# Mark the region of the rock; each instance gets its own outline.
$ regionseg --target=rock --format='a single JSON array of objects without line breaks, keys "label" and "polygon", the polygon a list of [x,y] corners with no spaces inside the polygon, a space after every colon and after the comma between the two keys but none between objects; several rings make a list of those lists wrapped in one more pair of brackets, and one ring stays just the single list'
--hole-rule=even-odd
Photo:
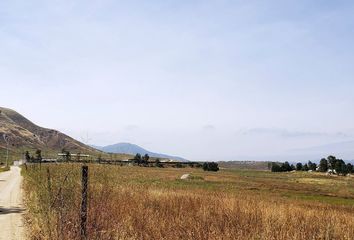
[{"label": "rock", "polygon": [[186,174],[182,175],[180,179],[185,180],[190,178],[190,174]]}]

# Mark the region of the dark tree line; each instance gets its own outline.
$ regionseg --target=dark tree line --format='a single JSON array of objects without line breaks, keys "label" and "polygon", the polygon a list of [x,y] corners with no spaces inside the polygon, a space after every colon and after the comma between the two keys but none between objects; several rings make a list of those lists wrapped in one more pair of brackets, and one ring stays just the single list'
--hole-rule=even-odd
[{"label": "dark tree line", "polygon": [[146,153],[143,157],[141,154],[137,153],[134,158],[133,161],[135,163],[139,165],[141,164],[146,165],[149,163],[150,156],[147,154]]},{"label": "dark tree line", "polygon": [[354,173],[353,165],[350,163],[344,163],[346,162],[341,159],[338,159],[334,156],[330,156],[326,159],[324,158],[320,160],[320,162],[318,170],[320,172],[325,172],[329,171],[339,175],[346,175],[350,173]]},{"label": "dark tree line", "polygon": [[274,172],[288,172],[296,170],[297,171],[309,171],[328,172],[326,171],[340,175],[346,175],[350,173],[354,173],[354,169],[352,164],[351,163],[347,163],[347,165],[342,159],[338,159],[334,156],[329,156],[326,160],[326,158],[321,159],[319,164],[314,163],[310,161],[308,163],[304,164],[300,162],[295,165],[290,165],[289,162],[279,163],[274,163],[276,162],[271,163],[271,171]]},{"label": "dark tree line", "polygon": [[[219,168],[218,163],[212,162],[206,162],[202,164],[200,164],[190,163],[187,165],[193,168],[203,168],[204,171],[219,171]],[[151,161],[149,162],[150,157],[148,156],[150,155],[146,154],[143,157],[141,154],[137,153],[132,160],[134,163],[139,165],[140,166],[153,166]],[[163,163],[161,163],[160,159],[157,158],[154,163],[154,166],[157,167],[162,168],[164,167]],[[178,168],[182,168],[186,167],[186,165],[179,162],[177,162],[171,167]]]},{"label": "dark tree line", "polygon": [[295,170],[295,166],[294,165],[290,165],[289,162],[279,163],[275,163],[274,161],[271,165],[271,171],[274,172],[289,172]]},{"label": "dark tree line", "polygon": [[37,149],[35,153],[35,156],[31,155],[33,156],[30,155],[29,151],[26,151],[25,153],[25,157],[26,161],[31,162],[37,162],[41,163],[43,158],[42,157],[42,151],[39,149]]}]

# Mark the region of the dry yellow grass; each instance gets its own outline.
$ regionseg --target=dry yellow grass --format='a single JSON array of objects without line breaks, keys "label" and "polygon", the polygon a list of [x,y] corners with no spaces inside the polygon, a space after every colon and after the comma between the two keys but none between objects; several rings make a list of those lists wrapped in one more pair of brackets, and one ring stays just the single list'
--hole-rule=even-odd
[{"label": "dry yellow grass", "polygon": [[[162,169],[90,165],[89,213],[88,226],[88,239],[266,239],[354,239],[354,206],[351,202],[352,193],[348,186],[344,186],[343,196],[331,197],[331,202],[327,198],[335,193],[314,183],[296,183],[294,179],[302,179],[307,176],[265,173],[263,172],[227,171],[215,173],[207,173],[193,169]],[[50,166],[50,181],[48,181],[47,166],[31,166],[24,173],[27,199],[26,204],[29,210],[27,217],[32,239],[80,239],[79,224],[80,194],[80,165],[64,164]],[[178,180],[181,174],[191,171],[193,175],[203,177],[195,180]],[[322,189],[310,198],[304,198],[309,191]],[[342,179],[337,182],[330,182],[331,186],[346,181]],[[313,178],[323,178],[317,175]]]}]

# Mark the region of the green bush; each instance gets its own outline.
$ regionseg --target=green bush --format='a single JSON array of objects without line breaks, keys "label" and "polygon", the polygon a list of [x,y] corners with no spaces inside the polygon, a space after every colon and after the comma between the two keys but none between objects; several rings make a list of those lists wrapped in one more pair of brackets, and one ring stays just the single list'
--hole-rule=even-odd
[{"label": "green bush", "polygon": [[203,165],[203,170],[206,171],[219,171],[219,168],[217,163],[213,162],[205,162]]}]

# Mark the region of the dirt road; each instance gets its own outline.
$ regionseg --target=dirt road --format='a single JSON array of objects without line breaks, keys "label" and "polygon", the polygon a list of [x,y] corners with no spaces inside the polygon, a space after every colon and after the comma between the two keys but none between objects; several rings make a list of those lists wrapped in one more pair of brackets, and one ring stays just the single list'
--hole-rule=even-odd
[{"label": "dirt road", "polygon": [[22,177],[20,173],[21,169],[17,166],[13,166],[10,171],[0,173],[0,240],[13,240],[24,239],[23,230],[23,219],[22,215],[24,210],[22,204],[22,191],[21,189]]}]

